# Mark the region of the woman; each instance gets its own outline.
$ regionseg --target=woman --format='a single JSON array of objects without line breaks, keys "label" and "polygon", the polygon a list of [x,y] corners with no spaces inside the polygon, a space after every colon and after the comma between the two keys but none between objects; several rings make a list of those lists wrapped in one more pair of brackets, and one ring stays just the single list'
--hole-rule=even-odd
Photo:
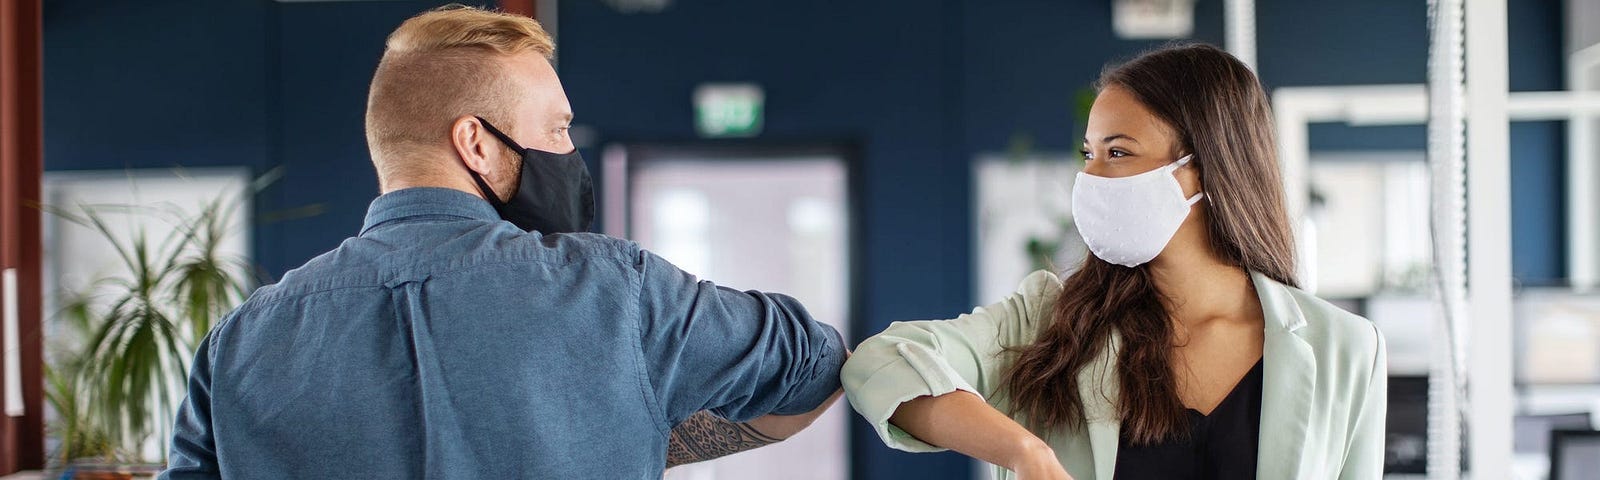
[{"label": "woman", "polygon": [[955,450],[998,466],[997,477],[1029,479],[1377,479],[1382,473],[1387,376],[1382,338],[1371,323],[1296,289],[1293,239],[1283,200],[1269,108],[1260,84],[1248,68],[1227,53],[1206,45],[1187,45],[1151,52],[1103,74],[1086,130],[1085,166],[1072,191],[1075,222],[1091,252],[1064,282],[1048,272],[1034,272],[1010,298],[949,321],[899,322],[862,344],[844,367],[843,381],[851,403],[890,446],[909,451]]}]

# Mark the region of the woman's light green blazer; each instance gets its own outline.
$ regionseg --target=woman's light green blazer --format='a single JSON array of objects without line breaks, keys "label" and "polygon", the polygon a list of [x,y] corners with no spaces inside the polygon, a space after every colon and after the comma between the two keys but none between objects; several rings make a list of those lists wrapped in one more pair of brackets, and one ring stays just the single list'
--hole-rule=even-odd
[{"label": "woman's light green blazer", "polygon": [[[1252,278],[1265,314],[1264,367],[1257,473],[1259,479],[1380,479],[1384,455],[1387,373],[1383,339],[1372,323],[1299,290],[1253,273]],[[1015,295],[952,320],[897,322],[859,346],[843,368],[842,380],[850,402],[890,447],[917,453],[942,450],[918,440],[887,421],[901,403],[920,396],[939,396],[959,389],[976,394],[1006,413],[1009,407],[997,395],[1010,357],[1003,349],[1030,344],[1050,322],[1052,307],[1063,286],[1057,276],[1041,270],[1028,276]],[[1112,480],[1117,456],[1120,422],[1114,411],[1118,394],[1115,372],[1119,340],[1114,334],[1102,355],[1079,373],[1086,420],[1081,427],[1033,432],[1049,443],[1070,474],[1077,480]],[[995,478],[1014,479],[1012,473],[995,467]]]}]

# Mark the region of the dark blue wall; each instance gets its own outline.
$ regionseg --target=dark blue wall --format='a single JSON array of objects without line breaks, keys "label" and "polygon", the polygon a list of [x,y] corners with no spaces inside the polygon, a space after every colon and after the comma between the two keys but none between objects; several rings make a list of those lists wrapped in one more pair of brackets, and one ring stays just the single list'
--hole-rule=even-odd
[{"label": "dark blue wall", "polygon": [[268,163],[267,105],[272,102],[264,57],[268,51],[266,27],[270,10],[266,2],[210,2],[202,0],[151,2],[110,2],[90,0],[53,0],[44,2],[45,32],[45,165],[48,170],[238,165],[259,167]]},{"label": "dark blue wall", "polygon": [[45,167],[49,171],[216,166],[246,166],[258,174],[281,166],[285,177],[255,197],[257,219],[252,256],[273,279],[357,232],[368,202],[377,194],[376,178],[369,161],[362,129],[366,90],[388,33],[406,18],[445,1],[281,3],[265,0],[151,0],[107,2],[100,0],[50,0],[45,2]]},{"label": "dark blue wall", "polygon": [[[1566,147],[1565,122],[1518,122],[1511,125],[1511,156],[1512,260],[1513,274],[1519,282],[1529,285],[1564,284],[1567,273],[1566,210]],[[1508,1],[1510,85],[1511,91],[1548,91],[1565,89],[1565,22],[1563,2],[1549,1]]]},{"label": "dark blue wall", "polygon": [[[959,56],[962,28],[958,2],[919,2],[915,8],[892,2],[682,1],[659,14],[621,15],[599,2],[561,2],[559,68],[579,124],[595,127],[605,140],[694,138],[691,90],[704,81],[746,81],[761,84],[766,96],[764,137],[828,137],[859,141],[865,153],[859,214],[864,215],[864,287],[855,294],[865,297],[865,324],[857,324],[858,339],[881,330],[891,319],[946,318],[970,308],[968,165],[962,147]],[[968,461],[953,454],[915,457],[886,449],[857,421],[853,445],[858,478],[947,478],[947,472],[967,472]]]},{"label": "dark blue wall", "polygon": [[[970,159],[977,153],[1003,151],[1017,134],[1030,136],[1039,150],[1075,149],[1082,129],[1073,112],[1076,92],[1092,83],[1105,61],[1129,57],[1158,43],[1115,40],[1110,31],[1109,2],[1102,0],[949,0],[914,2],[678,0],[662,13],[623,15],[595,1],[569,0],[560,3],[560,71],[581,125],[591,126],[601,140],[693,139],[690,91],[701,81],[735,81],[760,83],[768,94],[764,138],[837,138],[862,146],[864,309],[860,335],[879,331],[891,320],[950,317],[985,299],[972,299]],[[56,170],[245,165],[258,172],[282,165],[287,176],[259,198],[257,217],[278,217],[285,210],[317,205],[318,215],[263,224],[256,230],[256,260],[275,276],[355,234],[367,203],[377,192],[361,129],[365,92],[387,33],[404,18],[437,3],[424,1],[281,3],[264,0],[149,0],[145,1],[49,0],[45,1],[46,169]],[[1268,87],[1335,84],[1422,83],[1426,56],[1425,2],[1280,0],[1258,3],[1260,73]],[[1564,276],[1562,132],[1557,124],[1514,124],[1512,145],[1514,271],[1526,283],[1547,283]],[[1512,88],[1518,90],[1560,89],[1563,23],[1558,1],[1510,1]],[[911,455],[888,451],[858,421],[853,444],[856,478],[966,478],[968,462],[955,455]],[[1314,150],[1423,149],[1422,128],[1355,128],[1318,124],[1311,137]],[[1197,40],[1222,41],[1221,2],[1197,1]]]},{"label": "dark blue wall", "polygon": [[364,119],[367,90],[389,33],[407,18],[446,1],[361,2],[272,3],[273,17],[268,33],[273,50],[267,60],[273,67],[273,133],[274,159],[285,168],[285,176],[269,195],[280,209],[316,205],[321,214],[282,222],[281,228],[260,228],[258,260],[276,276],[358,233],[368,203],[378,195],[378,184],[365,144]]},{"label": "dark blue wall", "polygon": [[[1042,150],[1070,150],[1081,127],[1071,113],[1075,91],[1089,84],[1107,59],[1125,58],[1154,44],[1113,39],[1106,1],[946,1],[916,7],[820,2],[680,2],[662,14],[620,15],[595,2],[563,2],[562,70],[583,123],[599,128],[602,138],[685,137],[692,135],[688,92],[697,82],[713,80],[758,81],[770,94],[769,136],[853,136],[867,145],[865,214],[872,231],[868,244],[910,245],[911,263],[868,254],[869,288],[910,278],[928,297],[965,299],[969,273],[968,159],[976,152],[1003,150],[1012,137],[1026,134]],[[182,166],[246,165],[258,172],[283,165],[288,176],[257,200],[262,218],[309,205],[322,214],[265,225],[257,231],[256,259],[276,275],[348,236],[375,188],[360,131],[365,88],[386,32],[405,17],[440,1],[279,3],[262,0],[157,0],[138,2],[46,1],[46,168],[52,170]],[[1296,0],[1264,3],[1258,8],[1260,73],[1269,87],[1324,84],[1328,77],[1347,84],[1416,83],[1425,80],[1424,2]],[[1554,283],[1564,276],[1563,138],[1559,123],[1545,122],[1513,125],[1514,272],[1525,283]],[[1561,89],[1561,8],[1556,1],[1510,2],[1513,90]],[[1316,124],[1311,139],[1316,150],[1422,149],[1421,127],[1360,128]],[[935,315],[946,305],[886,298],[869,304],[869,314]],[[1219,2],[1198,2],[1196,39],[1219,43],[1222,26]]]}]

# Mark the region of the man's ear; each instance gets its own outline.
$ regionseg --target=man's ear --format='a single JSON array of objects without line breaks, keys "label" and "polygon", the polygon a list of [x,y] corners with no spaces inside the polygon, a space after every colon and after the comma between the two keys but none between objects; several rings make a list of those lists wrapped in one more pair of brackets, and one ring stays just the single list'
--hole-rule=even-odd
[{"label": "man's ear", "polygon": [[478,119],[470,115],[463,115],[452,122],[450,130],[450,140],[454,151],[471,170],[486,178],[490,178],[493,163],[490,159],[492,146],[487,140],[487,132]]}]

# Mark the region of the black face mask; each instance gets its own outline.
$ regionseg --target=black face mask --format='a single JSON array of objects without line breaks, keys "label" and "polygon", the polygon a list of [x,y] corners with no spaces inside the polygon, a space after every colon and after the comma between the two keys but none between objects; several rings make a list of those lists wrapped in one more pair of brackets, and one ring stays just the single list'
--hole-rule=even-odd
[{"label": "black face mask", "polygon": [[468,168],[480,191],[497,211],[501,218],[526,231],[537,231],[545,234],[589,231],[594,215],[594,204],[591,177],[581,155],[575,150],[569,153],[559,154],[524,147],[482,118],[478,118],[485,128],[508,146],[520,152],[522,164],[519,183],[509,201],[502,201],[478,173]]}]

